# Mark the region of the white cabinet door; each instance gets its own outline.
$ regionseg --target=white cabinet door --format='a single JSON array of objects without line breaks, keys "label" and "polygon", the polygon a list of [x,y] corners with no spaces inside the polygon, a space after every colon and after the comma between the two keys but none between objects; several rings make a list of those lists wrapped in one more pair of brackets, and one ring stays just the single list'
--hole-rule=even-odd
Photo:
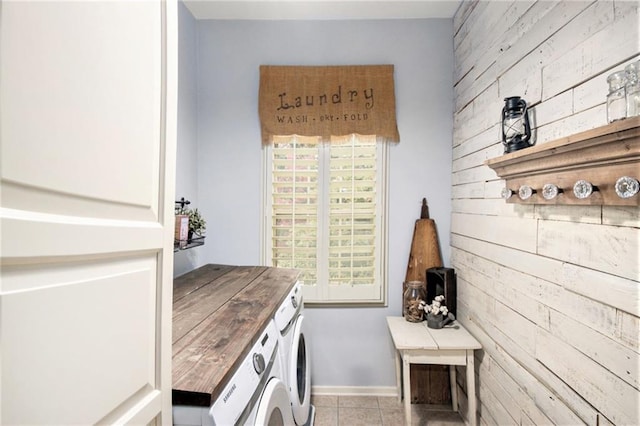
[{"label": "white cabinet door", "polygon": [[0,229],[1,240],[0,325],[0,424],[171,423],[171,315],[177,66],[177,6],[174,0],[160,1],[23,2],[11,1],[0,4]]}]

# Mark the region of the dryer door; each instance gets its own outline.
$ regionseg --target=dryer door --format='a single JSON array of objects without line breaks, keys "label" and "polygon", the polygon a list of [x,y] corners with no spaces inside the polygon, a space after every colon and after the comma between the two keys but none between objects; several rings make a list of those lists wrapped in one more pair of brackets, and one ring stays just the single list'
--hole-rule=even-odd
[{"label": "dryer door", "polygon": [[292,416],[290,400],[285,386],[283,382],[276,378],[271,378],[267,384],[260,399],[259,405],[256,414],[255,425],[260,426],[288,426],[293,424],[294,420]]},{"label": "dryer door", "polygon": [[309,352],[306,344],[304,330],[304,316],[301,315],[297,317],[293,331],[293,339],[288,373],[290,388],[291,403],[296,424],[301,425],[305,424],[308,420],[310,408],[310,363]]}]

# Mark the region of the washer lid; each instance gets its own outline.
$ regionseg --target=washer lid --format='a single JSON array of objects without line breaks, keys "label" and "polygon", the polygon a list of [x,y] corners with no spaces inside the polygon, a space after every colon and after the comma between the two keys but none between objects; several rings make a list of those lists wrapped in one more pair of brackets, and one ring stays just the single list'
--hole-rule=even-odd
[{"label": "washer lid", "polygon": [[310,404],[310,356],[305,339],[304,328],[304,316],[300,315],[296,319],[293,332],[293,338],[288,368],[288,380],[292,410],[296,424],[303,425],[307,422],[309,414]]}]

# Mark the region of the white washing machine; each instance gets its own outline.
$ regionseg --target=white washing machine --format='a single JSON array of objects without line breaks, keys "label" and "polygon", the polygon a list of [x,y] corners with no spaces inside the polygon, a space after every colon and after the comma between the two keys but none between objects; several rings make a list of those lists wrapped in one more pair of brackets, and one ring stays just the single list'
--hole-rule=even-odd
[{"label": "white washing machine", "polygon": [[310,403],[311,390],[310,383],[310,357],[305,338],[304,328],[304,317],[303,313],[304,307],[301,284],[297,282],[276,312],[274,320],[278,329],[282,350],[281,357],[283,362],[282,367],[291,402],[291,406],[294,419],[297,425],[311,424],[313,420],[313,408]]},{"label": "white washing machine", "polygon": [[270,321],[268,325],[225,387],[216,401],[209,407],[182,406],[178,405],[173,406],[173,424],[183,426],[227,426],[240,425],[244,426],[283,425],[295,425],[288,390],[283,380],[279,353],[280,337],[274,321]]}]

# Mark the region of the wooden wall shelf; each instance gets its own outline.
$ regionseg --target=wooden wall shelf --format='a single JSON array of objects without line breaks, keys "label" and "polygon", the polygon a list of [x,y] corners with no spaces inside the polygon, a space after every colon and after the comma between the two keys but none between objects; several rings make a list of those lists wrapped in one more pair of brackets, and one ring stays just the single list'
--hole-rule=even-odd
[{"label": "wooden wall shelf", "polygon": [[[499,177],[505,179],[506,187],[515,193],[506,202],[526,204],[551,204],[640,206],[640,194],[624,199],[617,195],[614,187],[617,179],[623,176],[629,176],[640,180],[640,116],[622,120],[597,128],[511,153],[489,160],[485,163],[496,172]],[[582,179],[592,183],[598,190],[586,199],[577,199],[573,193],[573,184]],[[548,183],[553,183],[563,190],[555,199],[547,200],[542,197],[542,187]],[[527,200],[519,199],[518,190],[522,185],[527,185],[537,191]]]}]

